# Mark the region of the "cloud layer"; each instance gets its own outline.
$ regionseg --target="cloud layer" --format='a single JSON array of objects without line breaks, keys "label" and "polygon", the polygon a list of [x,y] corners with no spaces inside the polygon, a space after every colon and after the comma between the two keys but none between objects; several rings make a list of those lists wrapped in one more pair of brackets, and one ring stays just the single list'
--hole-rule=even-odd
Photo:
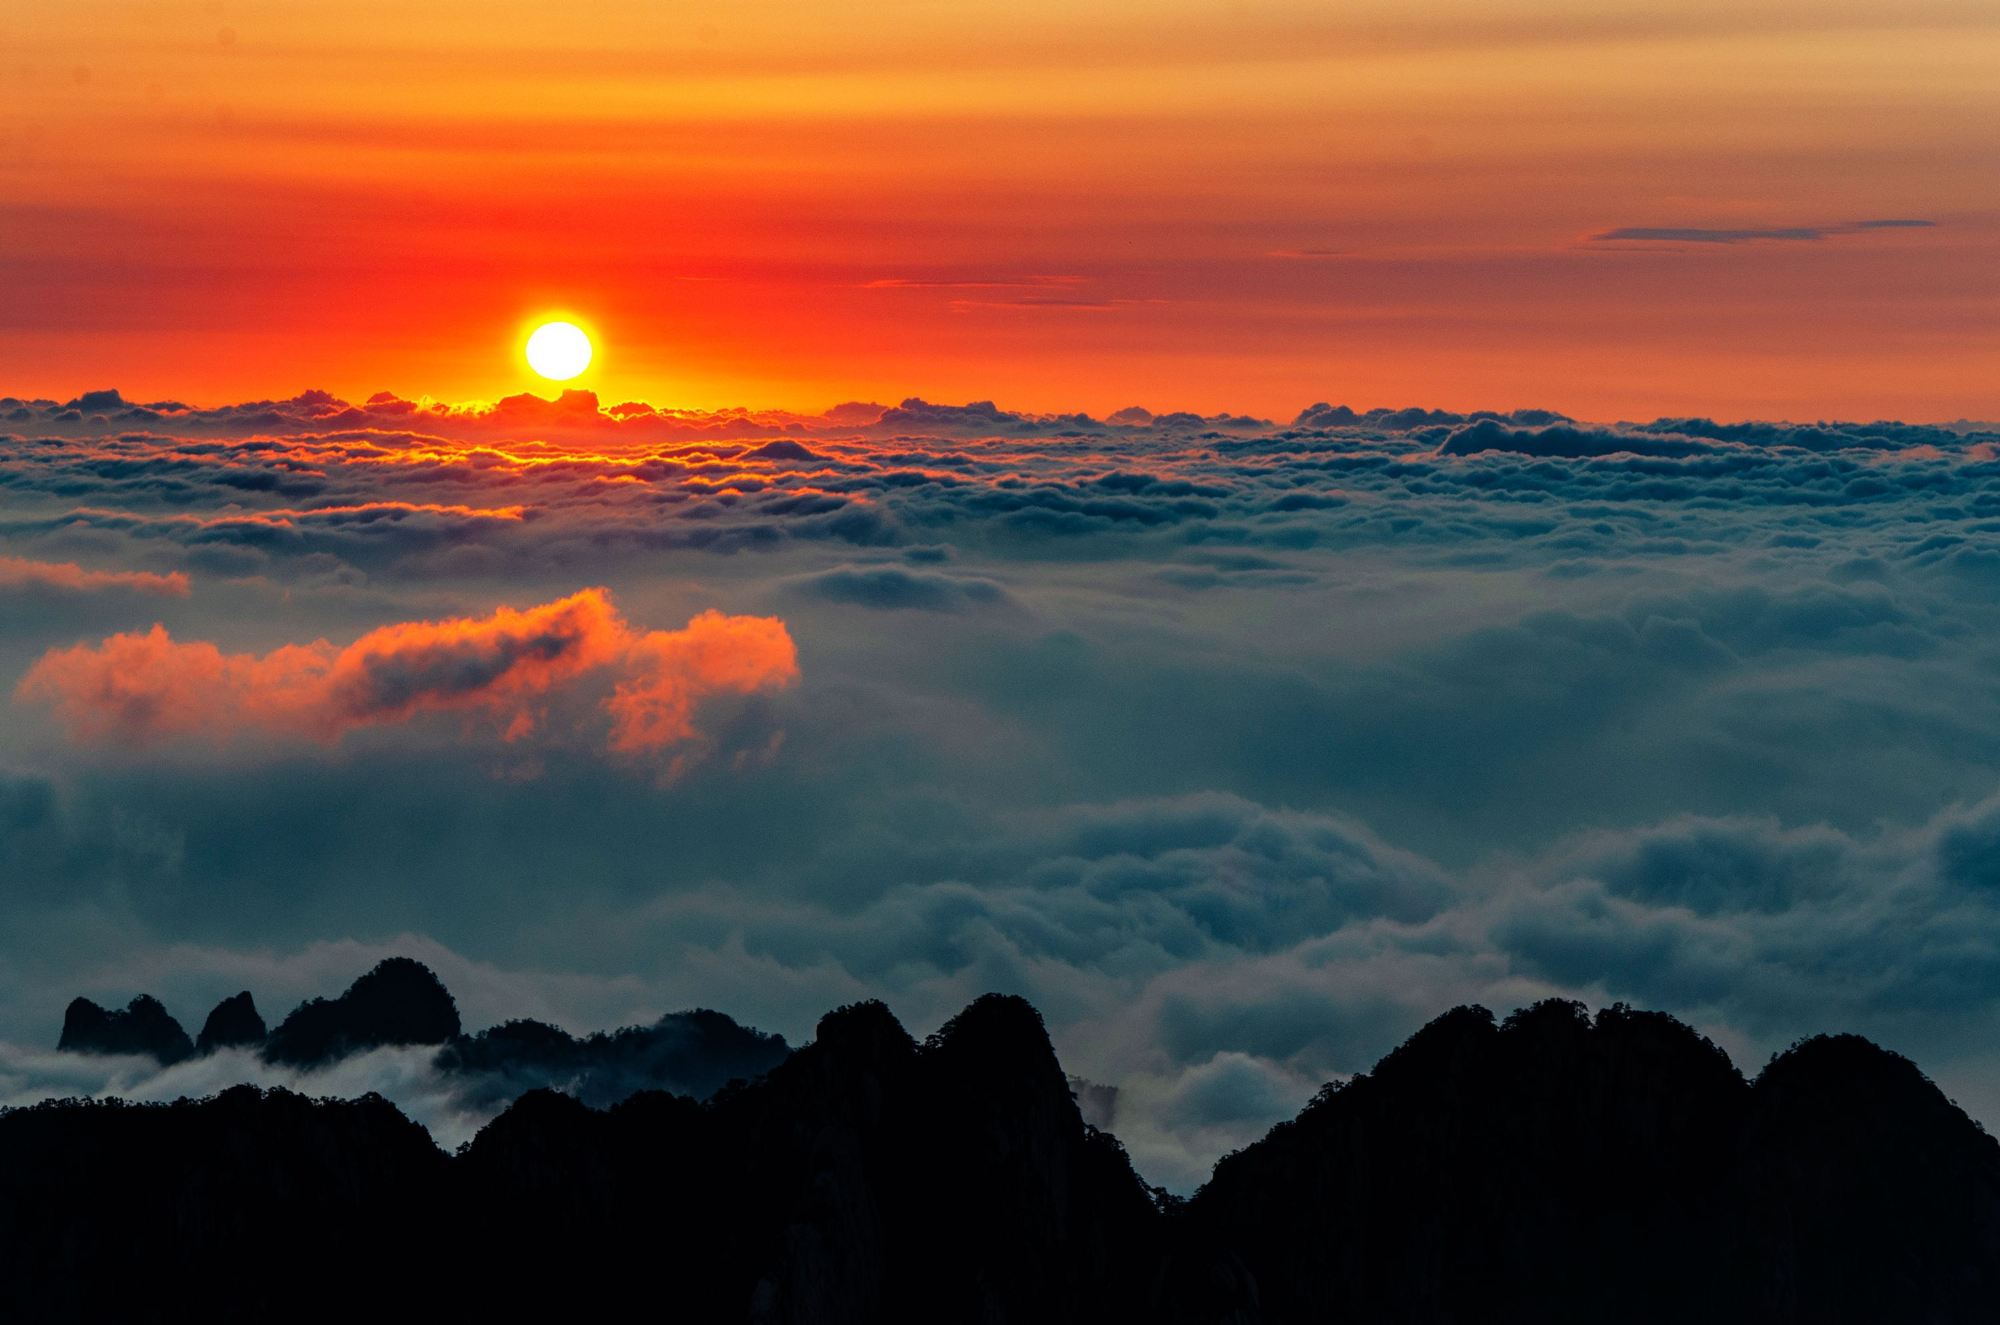
[{"label": "cloud layer", "polygon": [[49,1045],[72,994],[118,1006],[142,989],[193,1007],[240,989],[317,989],[415,941],[482,1024],[528,1015],[576,1028],[650,1020],[664,1006],[711,1005],[799,1040],[828,1006],[879,996],[920,1029],[991,988],[1030,995],[1150,1177],[1179,1182],[1452,1003],[1627,999],[1687,1016],[1747,1065],[1803,1033],[1856,1029],[1918,1059],[1980,1117],[2000,1120],[2000,952],[1988,868],[2000,764],[2000,430],[1979,423],[1580,421],[1550,410],[1363,410],[1322,402],[1281,421],[1134,407],[1105,418],[920,401],[701,415],[570,395],[462,410],[384,396],[356,405],[321,394],[205,409],[98,393],[66,402],[0,401],[0,554],[37,564],[186,579],[191,592],[9,585],[0,669],[22,686],[0,738],[0,1040]]}]

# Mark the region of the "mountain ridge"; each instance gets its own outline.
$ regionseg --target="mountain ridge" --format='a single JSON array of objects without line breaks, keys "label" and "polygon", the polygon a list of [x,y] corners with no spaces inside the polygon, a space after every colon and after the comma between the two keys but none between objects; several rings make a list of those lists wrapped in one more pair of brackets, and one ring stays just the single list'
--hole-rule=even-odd
[{"label": "mountain ridge", "polygon": [[[312,1311],[358,1309],[391,1288],[425,1280],[408,1300],[456,1313],[603,1310],[649,1291],[688,1319],[769,1323],[1160,1320],[1168,1325],[1289,1325],[1307,1322],[1633,1321],[1820,1322],[1988,1320],[2000,1292],[2000,1146],[1907,1060],[1851,1035],[1801,1040],[1748,1080],[1716,1045],[1666,1014],[1548,1000],[1499,1019],[1477,1006],[1445,1012],[1376,1064],[1231,1156],[1186,1200],[1147,1187],[1114,1136],[1086,1124],[1038,1013],[1022,999],[987,994],[920,1043],[878,1002],[834,1009],[798,1050],[707,1098],[639,1090],[602,1109],[550,1089],[529,1089],[451,1156],[379,1096],[340,1102],[240,1087],[205,1100],[156,1105],[56,1102],[0,1114],[0,1243],[17,1253],[0,1271],[0,1308],[17,1315],[171,1316],[159,1283],[227,1284],[223,1317],[300,1307],[286,1286],[313,1282]],[[440,1265],[503,1265],[504,1272],[436,1277]],[[329,1247],[354,1269],[331,1285],[323,1272]],[[252,1228],[237,1213],[251,1205],[271,1215]]]},{"label": "mountain ridge", "polygon": [[463,1104],[493,1109],[535,1088],[560,1088],[597,1107],[606,1107],[641,1089],[666,1089],[706,1098],[734,1078],[761,1075],[791,1051],[784,1038],[745,1025],[706,1007],[664,1014],[651,1023],[578,1036],[543,1022],[517,1018],[470,1034],[463,1029],[454,998],[434,971],[412,958],[397,956],[380,961],[335,997],[308,997],[274,1027],[267,1026],[249,990],[224,998],[210,1012],[193,1041],[157,998],[141,993],[123,1010],[107,1010],[86,997],[72,1000],[57,1048],[66,1052],[149,1056],[164,1067],[231,1049],[247,1050],[267,1064],[309,1073],[377,1048],[436,1045],[431,1065],[456,1083]]}]

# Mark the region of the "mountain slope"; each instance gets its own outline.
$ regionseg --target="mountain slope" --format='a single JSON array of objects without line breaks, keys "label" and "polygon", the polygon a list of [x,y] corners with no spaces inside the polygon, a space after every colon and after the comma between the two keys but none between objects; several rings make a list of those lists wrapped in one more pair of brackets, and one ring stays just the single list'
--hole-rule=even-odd
[{"label": "mountain slope", "polygon": [[[1801,1042],[1748,1083],[1713,1044],[1666,1015],[1547,1001],[1497,1022],[1484,1008],[1457,1008],[1218,1168],[1189,1202],[1162,1199],[1136,1176],[1115,1139],[1085,1124],[1035,1009],[1018,999],[987,995],[920,1044],[877,1002],[829,1012],[809,1044],[705,1099],[643,1090],[602,1111],[551,1089],[528,1090],[452,1158],[380,1098],[327,1102],[245,1088],[170,1105],[58,1103],[0,1114],[0,1318],[173,1318],[194,1303],[222,1318],[435,1311],[457,1318],[627,1314],[635,1301],[676,1319],[774,1325],[1159,1321],[1174,1325],[1666,1321],[1788,1325],[1991,1321],[2000,1292],[2000,1148],[1905,1060],[1849,1035]],[[450,1042],[472,1060],[566,1064],[585,1040],[520,1027]],[[710,1027],[726,1044],[757,1045],[732,1023]]]}]

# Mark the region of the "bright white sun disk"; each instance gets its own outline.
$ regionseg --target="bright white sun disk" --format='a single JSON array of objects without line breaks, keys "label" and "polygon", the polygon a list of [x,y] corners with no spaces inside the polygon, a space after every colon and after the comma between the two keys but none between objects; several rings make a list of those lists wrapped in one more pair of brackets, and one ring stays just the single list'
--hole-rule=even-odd
[{"label": "bright white sun disk", "polygon": [[545,324],[537,328],[528,339],[525,352],[530,367],[542,377],[555,381],[565,381],[580,375],[588,366],[592,357],[592,349],[589,339],[582,329],[572,323],[559,321]]}]

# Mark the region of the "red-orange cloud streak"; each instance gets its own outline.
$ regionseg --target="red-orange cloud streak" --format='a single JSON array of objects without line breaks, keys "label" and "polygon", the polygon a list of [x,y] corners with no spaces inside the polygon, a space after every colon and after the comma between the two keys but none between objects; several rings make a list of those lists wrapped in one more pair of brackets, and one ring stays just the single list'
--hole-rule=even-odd
[{"label": "red-orange cloud streak", "polygon": [[538,725],[537,704],[587,675],[610,676],[614,687],[603,707],[611,718],[610,748],[625,754],[655,750],[694,738],[693,712],[706,698],[781,689],[798,679],[795,648],[782,620],[703,612],[678,631],[641,631],[629,626],[604,589],[592,588],[524,611],[503,606],[487,617],[399,623],[378,628],[343,648],[322,640],[257,655],[225,653],[210,641],[175,641],[162,625],[45,654],[18,684],[17,701],[48,704],[76,739],[140,746],[184,737],[220,743],[255,730],[333,743],[355,729],[401,723],[431,712],[480,712],[492,715],[513,740]]},{"label": "red-orange cloud streak", "polygon": [[189,592],[188,576],[181,572],[158,574],[148,572],[90,570],[72,562],[49,562],[0,555],[0,587],[42,587],[85,592],[109,589],[124,589],[185,598]]}]

